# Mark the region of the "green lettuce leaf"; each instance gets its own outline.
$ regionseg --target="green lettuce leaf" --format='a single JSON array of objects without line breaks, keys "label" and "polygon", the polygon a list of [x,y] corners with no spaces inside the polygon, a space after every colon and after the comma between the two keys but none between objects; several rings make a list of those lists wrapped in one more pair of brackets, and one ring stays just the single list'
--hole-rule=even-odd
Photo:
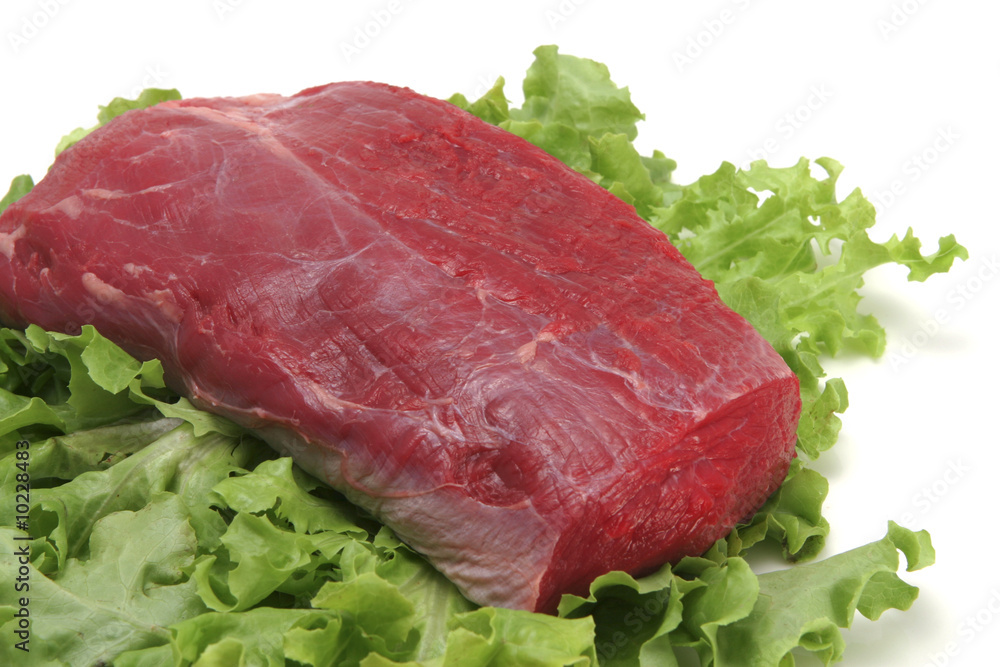
[{"label": "green lettuce leaf", "polygon": [[[162,644],[170,635],[165,627],[206,610],[194,590],[193,582],[187,581],[181,571],[193,558],[198,541],[177,495],[157,494],[139,510],[112,512],[96,522],[90,535],[89,556],[86,560],[69,559],[57,578],[50,579],[32,567],[30,575],[30,607],[35,619],[31,634],[31,654],[33,659],[75,665],[89,665],[111,660],[124,650]],[[17,572],[12,531],[3,528],[0,532],[0,565],[8,572]],[[4,664],[19,664],[20,657],[11,642],[2,642],[0,657]],[[0,604],[13,605],[13,588],[8,585],[0,595]],[[0,629],[8,636],[12,636],[15,624],[12,620]]]},{"label": "green lettuce leaf", "polygon": [[794,664],[791,651],[799,649],[812,653],[826,665],[843,658],[844,642],[839,629],[850,627],[856,610],[875,620],[888,608],[908,609],[916,598],[916,589],[897,577],[899,550],[905,554],[910,572],[933,562],[933,550],[926,532],[915,533],[890,522],[886,538],[822,561],[756,576],[742,557],[726,555],[722,541],[703,557],[683,559],[676,567],[667,566],[652,576],[637,580],[622,573],[611,573],[594,580],[589,597],[564,596],[559,613],[569,617],[592,616],[597,622],[596,646],[602,665],[676,667],[675,647],[696,651],[702,664],[718,667],[774,667]]},{"label": "green lettuce leaf", "polygon": [[10,204],[15,202],[29,192],[34,186],[34,182],[30,175],[21,175],[14,178],[7,194],[2,198],[0,198],[0,215],[4,212]]},{"label": "green lettuce leaf", "polygon": [[131,100],[119,97],[111,101],[107,106],[99,106],[98,121],[95,126],[88,128],[78,128],[62,138],[55,150],[56,156],[73,145],[96,129],[106,124],[118,116],[130,110],[146,108],[167,100],[176,100],[181,99],[180,93],[174,89],[157,89],[152,88],[143,90],[135,100]]}]

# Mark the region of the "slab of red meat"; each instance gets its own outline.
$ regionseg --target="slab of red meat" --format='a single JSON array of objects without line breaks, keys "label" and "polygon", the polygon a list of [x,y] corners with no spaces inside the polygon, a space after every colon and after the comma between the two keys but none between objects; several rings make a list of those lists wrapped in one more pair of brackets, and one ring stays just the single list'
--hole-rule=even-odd
[{"label": "slab of red meat", "polygon": [[201,406],[249,427],[390,526],[478,603],[551,611],[563,592],[583,593],[593,577],[615,568],[639,573],[706,548],[762,503],[781,481],[793,454],[799,397],[796,378],[767,343],[716,294],[669,242],[626,204],[528,143],[441,101],[378,83],[342,83],[308,90],[289,98],[265,95],[234,99],[192,99],[127,113],[60,155],[48,176],[0,217],[0,309],[8,322],[68,331],[86,322],[139,357],[160,357],[174,386]]}]

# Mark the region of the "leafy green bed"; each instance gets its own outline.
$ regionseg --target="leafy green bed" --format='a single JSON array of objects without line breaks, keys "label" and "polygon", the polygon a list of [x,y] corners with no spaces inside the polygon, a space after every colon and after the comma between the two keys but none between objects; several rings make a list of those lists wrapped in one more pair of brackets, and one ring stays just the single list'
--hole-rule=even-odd
[{"label": "leafy green bed", "polygon": [[[20,566],[26,588],[0,586],[0,663],[73,666],[392,665],[459,666],[676,665],[675,650],[684,646],[708,667],[794,665],[793,650],[813,652],[826,663],[840,659],[845,646],[839,628],[848,627],[857,611],[874,620],[888,608],[908,609],[918,591],[897,576],[901,551],[911,571],[934,562],[929,536],[890,523],[884,539],[812,564],[830,528],[820,513],[828,482],[807,466],[835,442],[848,397],[842,380],[825,378],[820,360],[848,346],[878,357],[886,337],[874,317],[857,312],[863,273],[883,263],[903,264],[914,281],[947,269],[966,252],[951,236],[940,239],[938,251],[924,256],[913,233],[878,244],[868,237],[875,209],[857,190],[838,202],[835,190],[841,166],[828,158],[777,169],[759,161],[743,172],[728,163],[685,187],[670,181],[675,162],[658,153],[641,157],[632,145],[641,115],[602,65],[541,46],[523,84],[525,104],[510,109],[500,81],[478,101],[457,95],[450,101],[533,142],[627,201],[668,236],[705,276],[715,281],[723,299],[760,329],[800,378],[805,409],[798,431],[798,456],[783,486],[752,519],[705,553],[639,580],[614,572],[595,580],[588,598],[565,596],[556,616],[475,606],[388,530],[226,420],[201,412],[165,388],[159,361],[137,362],[87,326],[77,337],[38,329],[0,330],[0,478],[4,494],[0,517],[0,570],[9,581]],[[757,576],[743,556],[768,540],[779,544],[794,567]],[[127,110],[176,96],[176,91],[149,91],[135,101],[117,100],[100,110],[99,125]],[[30,478],[30,513],[16,517],[14,487]],[[33,187],[26,175],[15,180],[0,211]],[[80,129],[60,142],[61,151],[90,131]],[[18,561],[25,544],[30,548],[30,565]],[[27,613],[31,632],[17,637]]]}]

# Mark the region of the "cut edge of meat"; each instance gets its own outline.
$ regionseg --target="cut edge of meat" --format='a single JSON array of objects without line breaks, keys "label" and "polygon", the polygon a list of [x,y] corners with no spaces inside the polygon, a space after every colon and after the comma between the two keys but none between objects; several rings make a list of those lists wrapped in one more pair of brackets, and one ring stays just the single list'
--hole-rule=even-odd
[{"label": "cut edge of meat", "polygon": [[[613,569],[626,570],[635,577],[650,574],[667,562],[675,563],[684,557],[701,554],[764,503],[783,481],[795,452],[797,417],[802,407],[797,377],[790,373],[739,396],[708,415],[669,449],[674,452],[698,451],[700,442],[714,438],[713,460],[735,459],[744,462],[733,477],[724,474],[705,457],[678,469],[655,464],[643,470],[643,482],[621,486],[631,492],[613,504],[606,497],[589,499],[590,509],[579,516],[578,525],[591,527],[565,531],[555,553],[570,554],[585,549],[592,567],[583,574],[576,568],[562,568],[562,558],[551,563],[543,578],[534,611],[554,613],[563,593],[587,596],[592,580]],[[700,510],[704,519],[690,526],[679,543],[675,535],[664,539],[661,526],[670,525],[669,516],[689,514]],[[774,417],[760,433],[747,433],[747,415],[759,410],[769,410]],[[631,529],[618,536],[616,514],[608,512],[613,505],[623,510]],[[747,489],[746,480],[766,480],[766,484]],[[669,550],[657,550],[654,545],[661,540],[675,547]],[[768,468],[765,475],[753,470],[763,464]],[[656,502],[661,498],[670,498],[670,505]],[[747,457],[746,448],[753,445],[755,452]]]}]

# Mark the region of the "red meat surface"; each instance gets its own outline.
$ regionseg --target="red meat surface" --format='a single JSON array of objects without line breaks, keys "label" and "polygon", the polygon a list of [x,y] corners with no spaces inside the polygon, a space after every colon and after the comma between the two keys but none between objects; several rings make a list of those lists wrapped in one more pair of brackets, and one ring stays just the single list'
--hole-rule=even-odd
[{"label": "red meat surface", "polygon": [[309,89],[297,95],[184,100],[126,113],[61,154],[46,178],[0,217],[0,309],[8,323],[72,332],[86,322],[140,358],[161,358],[172,386],[203,408],[242,423],[386,523],[477,603],[552,611],[563,593],[584,593],[593,577],[616,568],[638,574],[706,549],[776,490],[793,455],[800,401],[796,376],[750,325],[721,302],[713,286],[628,205],[535,147],[440,100],[382,84],[350,82]]}]

